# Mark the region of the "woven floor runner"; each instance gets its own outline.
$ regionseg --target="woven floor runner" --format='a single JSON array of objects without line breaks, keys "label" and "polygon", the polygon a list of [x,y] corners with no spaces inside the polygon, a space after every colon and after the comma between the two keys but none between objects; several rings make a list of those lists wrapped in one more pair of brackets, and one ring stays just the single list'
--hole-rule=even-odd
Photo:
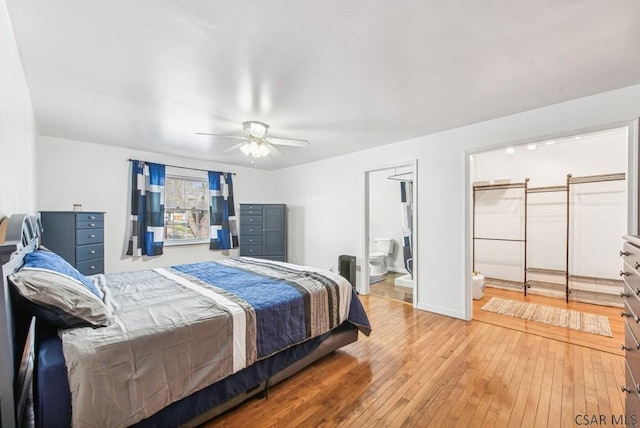
[{"label": "woven floor runner", "polygon": [[551,325],[564,327],[576,330],[609,337],[613,337],[607,316],[591,314],[573,310],[558,308],[497,297],[492,297],[481,309],[486,311],[519,318]]}]

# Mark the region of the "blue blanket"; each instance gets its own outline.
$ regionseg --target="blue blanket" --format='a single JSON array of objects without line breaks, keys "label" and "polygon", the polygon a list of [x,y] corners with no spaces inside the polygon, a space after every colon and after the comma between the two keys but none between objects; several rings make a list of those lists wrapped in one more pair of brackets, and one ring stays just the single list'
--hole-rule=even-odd
[{"label": "blue blanket", "polygon": [[[263,358],[297,343],[302,342],[310,337],[310,323],[311,311],[308,291],[296,280],[303,279],[305,283],[317,281],[317,287],[326,287],[328,298],[335,300],[339,298],[338,285],[335,281],[318,273],[295,270],[279,264],[243,259],[240,266],[228,266],[215,262],[207,262],[172,266],[177,270],[216,287],[232,293],[247,301],[256,311],[257,342],[258,358]],[[351,301],[348,319],[366,335],[370,333],[371,328],[363,308],[354,292]],[[329,308],[338,307],[339,301],[328,303]]]}]

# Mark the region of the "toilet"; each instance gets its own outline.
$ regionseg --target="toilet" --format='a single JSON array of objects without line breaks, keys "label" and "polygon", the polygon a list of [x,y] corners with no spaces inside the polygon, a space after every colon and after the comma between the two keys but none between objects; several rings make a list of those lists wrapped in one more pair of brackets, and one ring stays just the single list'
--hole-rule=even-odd
[{"label": "toilet", "polygon": [[374,238],[374,241],[372,251],[369,255],[370,276],[376,276],[386,274],[388,270],[386,262],[386,258],[393,250],[393,240],[390,238]]}]

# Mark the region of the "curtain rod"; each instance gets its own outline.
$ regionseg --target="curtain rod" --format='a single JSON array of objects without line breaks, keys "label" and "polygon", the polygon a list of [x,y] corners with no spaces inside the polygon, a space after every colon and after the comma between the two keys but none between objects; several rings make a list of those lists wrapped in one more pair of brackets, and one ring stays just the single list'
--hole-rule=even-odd
[{"label": "curtain rod", "polygon": [[[186,169],[192,170],[199,171],[209,172],[211,170],[207,170],[198,168],[186,167],[173,165],[167,164],[163,164],[166,166],[175,168]],[[140,161],[141,160],[128,159],[128,162],[136,161]],[[231,172],[230,174],[232,175],[236,175],[236,173]],[[141,162],[149,163],[151,163],[150,162],[144,161]],[[225,173],[225,174],[230,172],[222,172]],[[154,162],[152,162],[152,163],[156,163]]]}]

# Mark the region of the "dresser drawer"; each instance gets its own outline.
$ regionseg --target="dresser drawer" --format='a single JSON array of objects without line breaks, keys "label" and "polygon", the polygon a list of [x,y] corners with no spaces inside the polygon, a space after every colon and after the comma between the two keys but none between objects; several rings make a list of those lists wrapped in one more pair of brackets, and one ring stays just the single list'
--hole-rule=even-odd
[{"label": "dresser drawer", "polygon": [[104,220],[104,213],[77,213],[76,216],[76,221],[77,223],[82,222],[89,222],[94,221],[103,222]]},{"label": "dresser drawer", "polygon": [[76,224],[76,229],[80,230],[81,229],[103,229],[104,227],[104,223],[100,221],[78,221]]},{"label": "dresser drawer", "polygon": [[637,339],[632,328],[632,324],[636,322],[630,320],[626,323],[625,332],[625,357],[629,365],[636,373],[640,374],[640,344]]},{"label": "dresser drawer", "polygon": [[262,235],[262,226],[258,225],[251,225],[247,226],[241,226],[240,232],[240,236],[253,235]]},{"label": "dresser drawer", "polygon": [[624,242],[623,249],[620,254],[623,258],[624,262],[625,262],[634,269],[637,270],[640,268],[640,249],[634,245],[628,242]]},{"label": "dresser drawer", "polygon": [[90,260],[76,263],[77,270],[84,275],[91,275],[105,272],[104,271],[104,259],[97,259],[93,260]]},{"label": "dresser drawer", "polygon": [[76,262],[78,262],[95,259],[102,258],[104,257],[104,249],[103,244],[94,244],[90,245],[85,245],[76,247]]},{"label": "dresser drawer", "polygon": [[104,231],[101,229],[85,229],[81,230],[76,230],[76,245],[84,245],[98,243],[102,243],[104,239]]},{"label": "dresser drawer", "polygon": [[243,256],[258,256],[262,255],[262,247],[260,246],[254,246],[246,245],[240,247],[240,255]]},{"label": "dresser drawer", "polygon": [[242,226],[257,225],[262,225],[262,216],[256,216],[249,215],[245,216],[241,216],[240,219],[240,224],[242,228]]},{"label": "dresser drawer", "polygon": [[240,245],[248,245],[261,246],[262,244],[262,236],[260,235],[246,235],[242,234],[240,237]]},{"label": "dresser drawer", "polygon": [[241,204],[240,207],[240,212],[243,214],[252,214],[261,215],[262,213],[262,205],[260,204],[253,204],[249,205]]},{"label": "dresser drawer", "polygon": [[624,318],[627,324],[631,329],[635,337],[640,337],[640,326],[638,323],[640,319],[633,310],[632,306],[629,304],[633,302],[633,300],[625,299],[624,303],[623,314],[629,315],[631,316],[625,316]]},{"label": "dresser drawer", "polygon": [[631,426],[637,426],[640,419],[640,395],[637,393],[627,393],[625,403],[625,416],[626,418],[624,426],[630,427]]}]

